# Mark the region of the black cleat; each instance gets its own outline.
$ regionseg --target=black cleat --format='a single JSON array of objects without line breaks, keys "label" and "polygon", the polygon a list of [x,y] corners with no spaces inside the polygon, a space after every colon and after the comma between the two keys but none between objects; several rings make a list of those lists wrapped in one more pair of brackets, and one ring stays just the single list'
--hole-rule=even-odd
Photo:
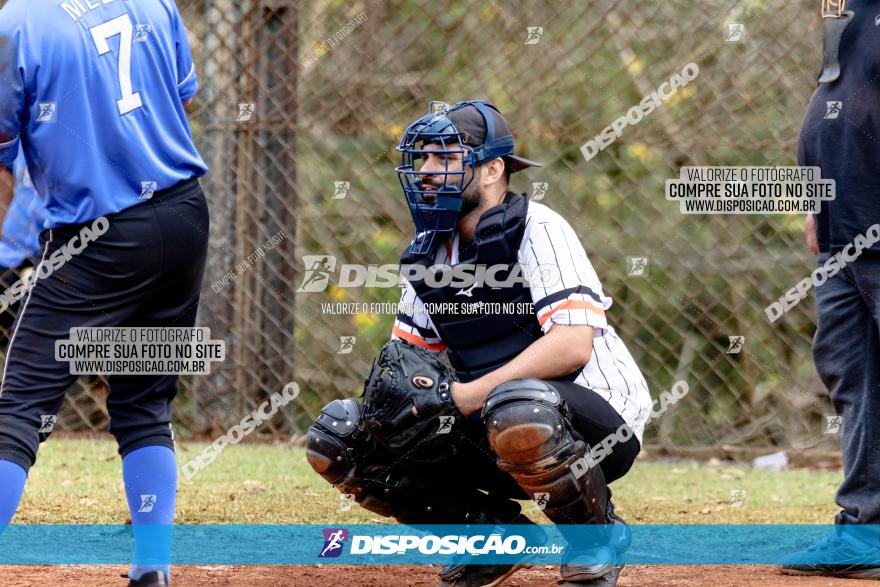
[{"label": "black cleat", "polygon": [[530,567],[526,564],[500,565],[472,565],[460,564],[454,565],[450,564],[443,567],[440,576],[438,587],[493,587],[499,585],[506,579],[518,570]]},{"label": "black cleat", "polygon": [[580,584],[603,578],[613,570],[617,564],[617,557],[613,549],[602,546],[568,556],[560,567],[560,575],[562,583]]},{"label": "black cleat", "polygon": [[621,571],[624,566],[621,562],[623,555],[631,544],[631,533],[623,519],[613,513],[613,507],[609,507],[608,517],[614,522],[609,526],[608,544],[597,545],[591,548],[577,551],[567,549],[560,567],[561,584],[583,584],[613,587],[616,583]]},{"label": "black cleat", "polygon": [[[437,587],[493,587],[499,585],[506,579],[518,570],[532,566],[525,561],[513,564],[479,565],[460,563],[451,563],[444,566],[439,574],[440,580]],[[524,515],[519,514],[510,525],[526,526],[522,528],[517,528],[517,531],[530,537],[537,542],[546,540],[546,535],[542,529]]]},{"label": "black cleat", "polygon": [[570,579],[560,579],[559,584],[563,586],[578,586],[589,585],[595,587],[615,587],[622,571],[625,565],[619,564],[610,567],[605,574],[596,578],[580,580]]},{"label": "black cleat", "polygon": [[127,574],[122,576],[129,579],[128,587],[168,587],[169,585],[168,579],[163,571],[153,571],[142,575],[140,579],[130,579]]},{"label": "black cleat", "polygon": [[[853,543],[840,537],[835,533],[805,550],[789,555],[783,559],[779,570],[782,574],[791,575],[802,575],[823,576],[858,579],[869,579],[880,580],[880,550],[873,548],[866,544],[864,548],[860,548]],[[810,561],[835,561],[834,564]]]}]

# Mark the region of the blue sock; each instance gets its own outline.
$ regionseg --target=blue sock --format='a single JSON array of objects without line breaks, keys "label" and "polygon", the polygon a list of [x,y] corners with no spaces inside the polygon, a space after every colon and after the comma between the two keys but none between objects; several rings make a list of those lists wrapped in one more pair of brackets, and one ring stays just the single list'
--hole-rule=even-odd
[{"label": "blue sock", "polygon": [[130,578],[138,579],[145,573],[161,570],[170,578],[171,533],[174,521],[177,477],[177,466],[174,452],[166,446],[147,446],[134,451],[123,457],[123,479],[135,535],[135,560],[129,573]]},{"label": "blue sock", "polygon": [[10,461],[0,460],[0,529],[10,523],[18,507],[23,491],[27,477],[27,472],[19,465]]}]

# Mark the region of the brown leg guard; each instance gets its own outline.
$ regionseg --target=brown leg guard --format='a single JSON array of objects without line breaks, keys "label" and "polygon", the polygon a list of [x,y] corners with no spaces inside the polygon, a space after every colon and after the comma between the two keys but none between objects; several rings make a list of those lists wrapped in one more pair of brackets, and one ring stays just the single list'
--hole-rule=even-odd
[{"label": "brown leg guard", "polygon": [[487,399],[482,416],[485,423],[490,444],[498,459],[498,467],[510,473],[520,486],[540,503],[545,503],[544,512],[555,524],[607,524],[608,490],[600,467],[587,465],[587,446],[581,441],[574,441],[565,403],[551,386],[539,380],[528,379],[510,381],[494,389]]}]

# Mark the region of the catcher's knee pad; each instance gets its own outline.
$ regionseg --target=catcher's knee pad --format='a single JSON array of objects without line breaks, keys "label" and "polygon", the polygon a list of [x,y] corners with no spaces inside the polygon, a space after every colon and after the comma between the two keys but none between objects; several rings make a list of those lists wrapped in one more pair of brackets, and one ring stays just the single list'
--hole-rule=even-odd
[{"label": "catcher's knee pad", "polygon": [[314,470],[343,494],[349,495],[364,508],[383,516],[393,516],[394,508],[382,490],[370,491],[372,484],[367,478],[371,468],[370,455],[376,452],[375,445],[368,435],[358,428],[361,417],[361,406],[355,399],[335,400],[326,405],[313,426],[309,428],[307,435],[307,459]]},{"label": "catcher's knee pad", "polygon": [[555,389],[546,382],[535,379],[523,379],[507,382],[495,388],[487,398],[482,414],[490,444],[496,455],[499,468],[509,473],[532,498],[545,505],[544,512],[556,524],[603,524],[607,522],[606,514],[608,491],[601,469],[590,462],[586,443],[573,439],[568,407]]},{"label": "catcher's knee pad", "polygon": [[483,523],[490,516],[507,521],[519,514],[519,506],[515,502],[492,500],[475,488],[450,490],[447,480],[430,475],[423,470],[416,471],[386,450],[357,426],[361,420],[361,406],[355,399],[335,400],[323,408],[322,413],[307,433],[307,458],[313,469],[334,486],[366,509],[383,516],[392,517],[405,524],[450,524]]},{"label": "catcher's knee pad", "polygon": [[374,441],[358,427],[361,420],[361,406],[354,398],[331,401],[322,409],[322,413],[307,433],[307,459],[314,470],[343,494],[349,497],[366,509],[382,516],[390,517],[395,515],[395,505],[387,492],[377,484],[382,468],[388,467],[376,462],[378,450]]},{"label": "catcher's knee pad", "polygon": [[338,399],[327,404],[313,426],[309,428],[307,435],[307,459],[314,470],[330,483],[335,485],[342,482],[355,468],[357,457],[363,453],[368,443],[367,436],[358,429],[360,418],[360,406],[355,399]]}]

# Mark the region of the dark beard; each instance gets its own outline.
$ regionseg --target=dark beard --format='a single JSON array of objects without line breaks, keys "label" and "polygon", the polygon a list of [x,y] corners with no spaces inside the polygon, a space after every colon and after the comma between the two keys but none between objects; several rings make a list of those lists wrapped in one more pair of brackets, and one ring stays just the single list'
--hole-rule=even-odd
[{"label": "dark beard", "polygon": [[475,177],[469,184],[462,194],[462,203],[458,218],[463,217],[480,206],[482,199],[482,193],[480,188],[477,183],[477,178]]}]

